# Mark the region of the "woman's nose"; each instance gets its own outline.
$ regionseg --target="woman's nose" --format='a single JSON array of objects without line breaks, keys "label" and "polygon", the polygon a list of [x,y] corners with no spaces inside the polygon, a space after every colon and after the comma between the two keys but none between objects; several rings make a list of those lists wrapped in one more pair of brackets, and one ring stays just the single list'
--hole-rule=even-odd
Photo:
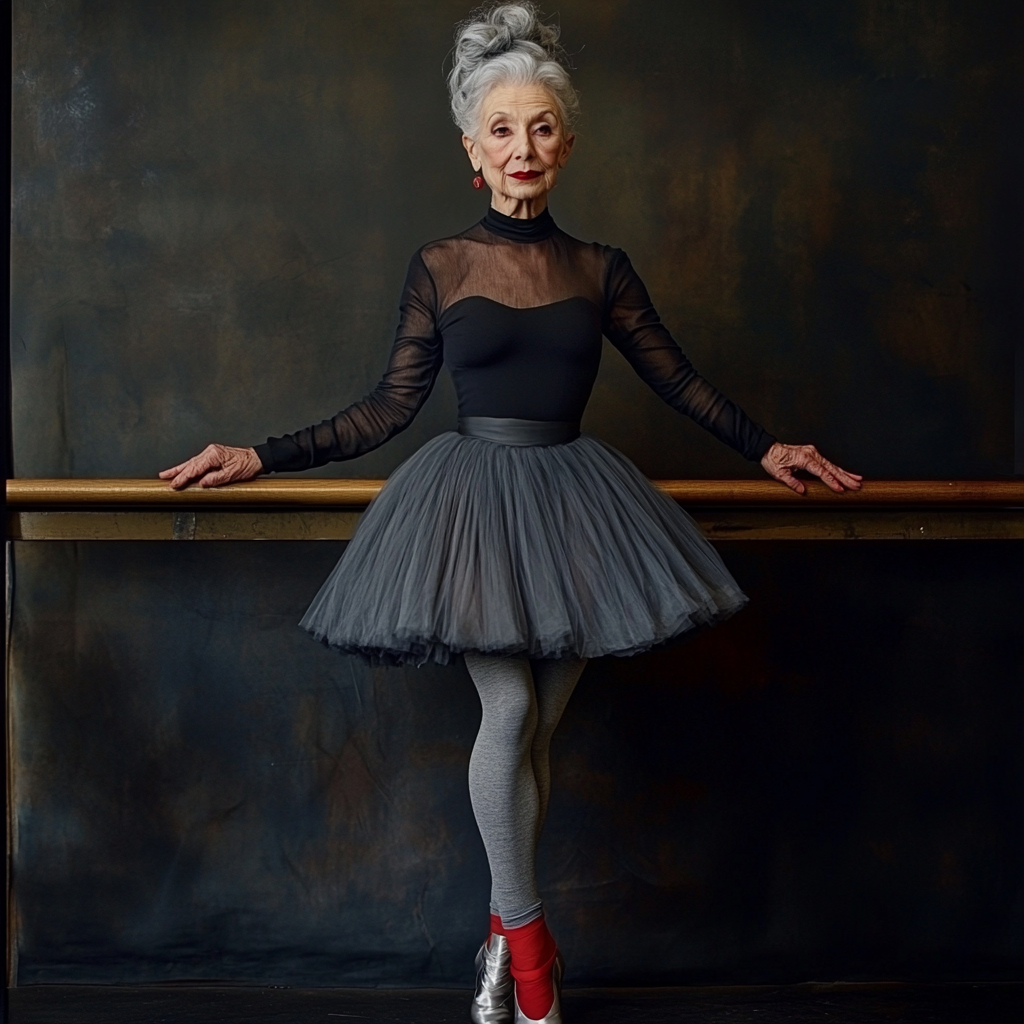
[{"label": "woman's nose", "polygon": [[524,130],[517,135],[516,156],[525,162],[534,155],[534,149],[532,143],[532,138],[529,132]]}]

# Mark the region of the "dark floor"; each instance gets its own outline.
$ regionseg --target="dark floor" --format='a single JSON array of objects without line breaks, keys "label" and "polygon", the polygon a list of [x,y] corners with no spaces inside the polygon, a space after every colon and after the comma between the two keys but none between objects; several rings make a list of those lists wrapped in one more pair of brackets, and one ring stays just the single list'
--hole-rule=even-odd
[{"label": "dark floor", "polygon": [[[723,988],[570,990],[564,994],[564,1014],[568,1024],[664,1024],[686,1022],[705,1024],[811,1024],[870,1024],[883,1021],[904,1024],[1020,1024],[1024,1021],[1024,984],[883,985],[812,985],[778,987],[760,986]],[[306,990],[206,987],[167,987],[29,986],[10,991],[10,1024],[213,1024],[260,1021],[302,1024],[314,1022],[389,1021],[398,1024],[468,1024],[468,993],[448,990]]]}]

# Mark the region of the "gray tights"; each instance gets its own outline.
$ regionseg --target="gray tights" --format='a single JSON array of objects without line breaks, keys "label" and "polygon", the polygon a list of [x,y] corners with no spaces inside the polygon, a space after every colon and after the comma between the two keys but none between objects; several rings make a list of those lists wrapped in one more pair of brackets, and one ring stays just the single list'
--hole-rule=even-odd
[{"label": "gray tights", "polygon": [[543,660],[531,661],[525,658],[499,658],[467,652],[464,660],[480,697],[483,715],[470,761],[469,786],[473,810],[484,844],[492,876],[491,911],[499,914],[505,927],[518,927],[540,917],[542,904],[537,888],[535,862],[537,843],[547,811],[550,789],[549,749],[551,738],[586,663],[586,659]]}]

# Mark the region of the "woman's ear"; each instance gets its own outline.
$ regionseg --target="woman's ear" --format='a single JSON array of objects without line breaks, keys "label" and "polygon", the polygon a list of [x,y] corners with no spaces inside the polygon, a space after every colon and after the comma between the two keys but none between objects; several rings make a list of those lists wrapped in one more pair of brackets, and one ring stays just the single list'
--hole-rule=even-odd
[{"label": "woman's ear", "polygon": [[575,140],[575,134],[569,134],[564,140],[562,152],[559,159],[559,169],[564,168],[570,156]]},{"label": "woman's ear", "polygon": [[462,143],[466,151],[474,171],[480,171],[482,165],[476,153],[476,143],[472,138],[464,134],[462,137]]}]

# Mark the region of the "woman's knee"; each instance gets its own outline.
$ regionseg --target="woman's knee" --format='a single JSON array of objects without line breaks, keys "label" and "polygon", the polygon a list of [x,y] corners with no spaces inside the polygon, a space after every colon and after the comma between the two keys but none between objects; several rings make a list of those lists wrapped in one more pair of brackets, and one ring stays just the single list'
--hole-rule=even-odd
[{"label": "woman's knee", "polygon": [[467,654],[466,664],[479,694],[483,712],[482,728],[491,742],[514,745],[518,748],[531,745],[538,725],[538,707],[530,663],[525,659],[514,658],[503,659]]},{"label": "woman's knee", "polygon": [[483,713],[490,733],[497,733],[508,743],[518,748],[528,747],[532,745],[538,725],[538,712],[536,700],[533,694],[524,688],[510,688],[483,705]]}]

